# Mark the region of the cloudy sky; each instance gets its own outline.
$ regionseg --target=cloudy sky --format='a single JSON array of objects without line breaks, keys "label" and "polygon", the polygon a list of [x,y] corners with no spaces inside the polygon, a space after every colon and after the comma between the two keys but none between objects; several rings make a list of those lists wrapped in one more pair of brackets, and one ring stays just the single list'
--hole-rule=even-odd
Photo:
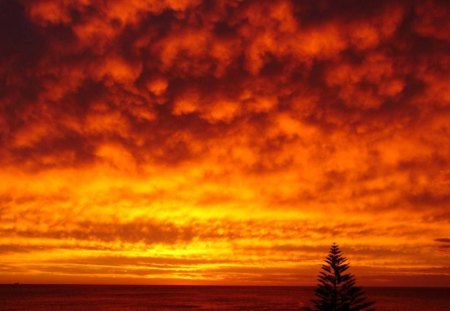
[{"label": "cloudy sky", "polygon": [[63,283],[204,284],[255,284],[312,285],[331,242],[339,242],[360,283],[371,285],[450,285],[450,103],[449,78],[450,56],[450,6],[447,1],[221,0],[123,0],[37,1],[0,0],[0,282]]}]

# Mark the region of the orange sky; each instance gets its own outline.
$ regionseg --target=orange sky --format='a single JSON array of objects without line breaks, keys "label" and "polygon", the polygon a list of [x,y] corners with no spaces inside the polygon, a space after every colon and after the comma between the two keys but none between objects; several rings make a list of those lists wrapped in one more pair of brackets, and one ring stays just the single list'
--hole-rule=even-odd
[{"label": "orange sky", "polygon": [[0,1],[0,282],[61,283],[210,284],[254,284],[313,285],[321,263],[332,241],[340,244],[361,284],[378,285],[450,286],[450,7],[447,1],[313,1],[207,0]]}]

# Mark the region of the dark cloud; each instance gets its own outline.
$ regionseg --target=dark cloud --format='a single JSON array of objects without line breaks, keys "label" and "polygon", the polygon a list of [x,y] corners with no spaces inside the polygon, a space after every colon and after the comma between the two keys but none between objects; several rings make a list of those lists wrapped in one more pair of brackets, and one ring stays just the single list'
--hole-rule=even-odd
[{"label": "dark cloud", "polygon": [[437,242],[446,243],[450,243],[450,238],[438,238],[434,240]]},{"label": "dark cloud", "polygon": [[439,243],[438,248],[441,252],[446,253],[450,253],[450,238],[437,238],[433,240]]},{"label": "dark cloud", "polygon": [[[364,127],[366,131],[373,132],[391,122],[390,115],[395,115],[396,124],[405,120],[415,123],[423,119],[421,102],[430,102],[430,96],[441,101],[432,104],[446,110],[447,105],[437,84],[448,63],[448,41],[444,35],[434,36],[446,24],[445,19],[437,18],[443,3],[370,2],[360,5],[350,1],[337,5],[331,1],[296,4],[284,0],[263,4],[256,2],[220,2],[213,5],[196,1],[176,9],[170,4],[145,6],[141,4],[130,5],[127,9],[120,1],[105,8],[98,3],[70,4],[54,4],[48,1],[25,2],[5,1],[2,19],[5,55],[17,58],[17,66],[25,66],[26,70],[20,70],[4,56],[8,94],[2,111],[9,114],[2,125],[8,158],[21,162],[32,154],[35,165],[46,168],[42,159],[57,153],[55,164],[69,165],[81,161],[95,161],[95,149],[106,140],[121,144],[138,160],[143,160],[143,150],[153,150],[148,156],[171,163],[197,156],[189,141],[172,142],[173,138],[187,131],[190,140],[205,140],[232,131],[238,123],[251,121],[251,126],[266,128],[268,112],[285,111],[320,128],[346,129]],[[427,51],[416,51],[425,37],[429,42]],[[19,29],[13,35],[8,29]]]}]

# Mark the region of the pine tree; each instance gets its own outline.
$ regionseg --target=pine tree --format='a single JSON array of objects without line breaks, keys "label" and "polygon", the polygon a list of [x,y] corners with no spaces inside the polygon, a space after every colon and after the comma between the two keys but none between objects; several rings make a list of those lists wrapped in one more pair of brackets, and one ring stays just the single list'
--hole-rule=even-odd
[{"label": "pine tree", "polygon": [[330,249],[329,255],[325,259],[326,264],[322,265],[322,270],[318,277],[318,284],[315,291],[316,299],[312,299],[316,311],[375,311],[373,307],[374,302],[368,301],[362,289],[356,286],[356,279],[351,273],[344,273],[350,268],[347,262],[347,258],[343,257],[342,253],[337,244],[334,242]]}]

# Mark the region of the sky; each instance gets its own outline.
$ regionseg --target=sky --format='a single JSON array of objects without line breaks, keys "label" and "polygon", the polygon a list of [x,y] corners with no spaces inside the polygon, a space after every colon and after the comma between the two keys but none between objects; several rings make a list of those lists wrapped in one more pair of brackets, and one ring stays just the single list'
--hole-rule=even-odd
[{"label": "sky", "polygon": [[360,284],[376,286],[450,286],[450,6],[447,1],[265,0],[123,0],[35,1],[5,0],[0,2],[0,282],[125,284],[314,285],[323,260],[333,242],[339,243]]}]

